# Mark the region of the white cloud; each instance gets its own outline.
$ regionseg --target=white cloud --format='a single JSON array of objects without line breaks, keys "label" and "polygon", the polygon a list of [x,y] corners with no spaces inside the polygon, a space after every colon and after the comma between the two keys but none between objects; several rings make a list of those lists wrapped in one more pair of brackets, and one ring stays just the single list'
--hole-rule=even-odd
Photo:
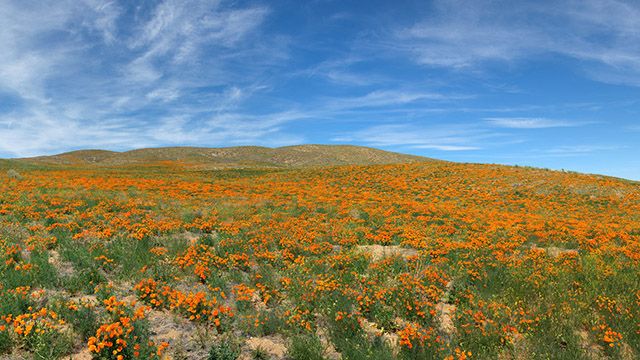
[{"label": "white cloud", "polygon": [[432,149],[444,151],[463,151],[478,150],[482,149],[481,147],[477,146],[471,146],[449,145],[416,145],[418,146],[413,146],[414,148],[425,149]]},{"label": "white cloud", "polygon": [[121,119],[95,123],[88,123],[68,118],[55,116],[39,111],[33,111],[28,113],[14,114],[2,117],[2,121],[8,124],[7,128],[0,130],[0,152],[14,156],[34,156],[70,148],[94,148],[98,147],[115,148],[128,148],[148,146],[153,144],[131,130],[130,125],[126,119]]},{"label": "white cloud", "polygon": [[621,148],[620,146],[604,145],[563,145],[545,149],[541,152],[551,155],[549,156],[575,156],[591,154],[591,153],[598,152],[617,150]]},{"label": "white cloud", "polygon": [[52,116],[42,112],[34,112],[27,114],[14,114],[0,118],[0,152],[14,156],[34,156],[74,148],[106,148],[120,150],[126,150],[136,148],[162,145],[200,145],[205,146],[220,145],[259,144],[269,146],[289,145],[303,143],[304,137],[283,131],[282,126],[289,122],[303,120],[308,116],[304,113],[292,112],[270,113],[262,115],[235,113],[222,113],[203,120],[192,120],[191,114],[170,116],[157,119],[152,122],[139,121],[132,125],[132,118],[119,118],[106,121],[89,123],[67,117]]},{"label": "white cloud", "polygon": [[531,39],[532,35],[527,29],[504,27],[499,26],[489,19],[490,11],[484,2],[448,1],[440,4],[441,18],[423,22],[402,30],[396,34],[402,48],[414,54],[416,62],[427,65],[460,68],[474,67],[477,63],[489,60],[498,60],[509,61],[530,51],[524,39]]},{"label": "white cloud", "polygon": [[122,9],[116,1],[84,0],[84,3],[94,14],[92,18],[83,20],[87,23],[87,25],[90,31],[95,31],[100,33],[106,43],[115,43],[117,36],[117,29],[116,22],[122,13]]},{"label": "white cloud", "polygon": [[[286,58],[286,42],[282,37],[263,38],[259,29],[271,10],[264,6],[239,6],[232,2],[197,0],[182,1],[166,0],[154,5],[130,4],[126,2],[89,0],[30,3],[16,0],[0,1],[0,17],[3,29],[0,33],[0,95],[6,94],[18,98],[17,105],[0,114],[0,153],[15,156],[24,156],[63,151],[70,148],[95,147],[125,149],[169,143],[194,143],[220,145],[238,141],[276,143],[301,139],[286,133],[272,122],[287,116],[274,110],[262,118],[254,114],[240,115],[237,108],[255,93],[269,90],[262,80],[265,67]],[[228,125],[220,126],[221,119],[227,119]],[[144,12],[136,10],[146,5]],[[257,139],[267,134],[267,139]]]},{"label": "white cloud", "polygon": [[255,115],[236,113],[225,113],[214,116],[206,120],[195,123],[183,116],[161,119],[149,133],[153,140],[166,144],[209,144],[216,143],[239,144],[258,144],[274,146],[295,144],[304,142],[304,137],[285,133],[281,131],[281,126],[289,122],[305,119],[306,114],[295,112],[283,112],[260,115]]},{"label": "white cloud", "polygon": [[405,147],[419,149],[431,149],[445,151],[458,151],[479,150],[489,145],[488,139],[500,137],[502,134],[495,133],[473,126],[459,124],[437,125],[407,125],[387,124],[373,126],[353,133],[336,137],[333,141],[363,143],[371,146],[388,147]]},{"label": "white cloud", "polygon": [[511,118],[485,118],[485,120],[494,126],[507,128],[520,129],[534,129],[581,126],[583,123],[572,122],[568,121],[544,118],[525,118],[513,117]]},{"label": "white cloud", "polygon": [[151,18],[141,25],[136,35],[130,40],[129,45],[133,50],[143,50],[142,55],[133,60],[133,64],[145,63],[152,68],[154,60],[158,60],[167,55],[170,61],[176,64],[193,63],[201,56],[200,50],[207,46],[213,46],[227,48],[235,46],[262,23],[268,12],[267,8],[259,7],[240,9],[222,9],[219,2],[213,2],[196,0],[186,1],[166,0],[156,7]]},{"label": "white cloud", "polygon": [[350,55],[341,55],[336,59],[328,60],[320,63],[307,69],[292,72],[291,75],[308,77],[321,78],[335,84],[345,86],[368,86],[376,84],[392,83],[397,82],[391,77],[378,73],[353,70],[355,66],[361,65],[366,62],[366,58]]},{"label": "white cloud", "polygon": [[362,96],[329,99],[326,105],[327,109],[336,110],[384,107],[395,106],[399,106],[418,103],[428,101],[432,102],[437,101],[441,101],[466,99],[470,96],[436,93],[438,92],[424,92],[396,90],[377,90],[368,93]]},{"label": "white cloud", "polygon": [[157,88],[146,94],[146,98],[153,101],[158,100],[162,102],[170,102],[180,97],[180,90],[175,88],[167,87],[165,88]]},{"label": "white cloud", "polygon": [[46,39],[41,36],[50,32],[63,30],[65,26],[74,16],[69,4],[62,1],[43,4],[31,4],[27,2],[20,2],[2,1],[0,5],[0,19],[2,19],[2,31],[0,31],[0,81],[0,87],[6,91],[13,92],[26,99],[31,100],[47,101],[44,86],[47,79],[64,63],[66,50],[58,47],[47,46]]},{"label": "white cloud", "polygon": [[599,81],[640,85],[640,3],[633,1],[605,0],[574,0],[559,2],[546,1],[519,3],[513,6],[505,6],[504,2],[489,0],[470,1],[466,0],[436,2],[435,13],[424,20],[396,32],[394,49],[408,53],[418,63],[430,66],[445,67],[456,69],[477,69],[486,62],[501,62],[526,61],[536,56],[551,54],[582,60],[585,71]]}]

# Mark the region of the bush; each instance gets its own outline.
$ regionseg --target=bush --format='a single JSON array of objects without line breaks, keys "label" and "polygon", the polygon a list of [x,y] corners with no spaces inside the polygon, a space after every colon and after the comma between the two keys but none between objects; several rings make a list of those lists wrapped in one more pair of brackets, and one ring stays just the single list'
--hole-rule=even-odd
[{"label": "bush", "polygon": [[323,360],[323,347],[319,339],[312,335],[301,335],[292,339],[291,346],[288,355],[294,360]]},{"label": "bush", "polygon": [[135,307],[135,302],[118,301],[114,295],[102,302],[111,317],[97,329],[94,336],[90,337],[87,342],[88,348],[94,359],[107,360],[117,360],[138,358],[152,360],[159,360],[163,358],[162,354],[169,345],[166,341],[156,345],[150,338],[149,324],[146,318],[145,307]]},{"label": "bush", "polygon": [[253,351],[253,359],[256,360],[269,360],[270,358],[269,354],[263,349],[259,347]]},{"label": "bush", "polygon": [[10,336],[8,331],[4,330],[0,332],[0,354],[5,354],[11,352],[12,346],[13,348],[13,342]]},{"label": "bush", "polygon": [[16,170],[12,169],[11,169],[7,171],[7,175],[10,179],[21,180],[22,180],[22,175],[17,172]]},{"label": "bush", "polygon": [[233,346],[225,342],[223,343],[214,344],[211,348],[209,353],[208,360],[235,360],[239,357],[240,353],[239,349],[235,346]]},{"label": "bush", "polygon": [[45,333],[39,334],[30,339],[28,346],[34,354],[34,359],[59,359],[64,355],[70,353],[73,347],[73,341],[70,334],[46,332]]},{"label": "bush", "polygon": [[70,352],[73,346],[71,336],[56,312],[45,307],[30,313],[26,313],[13,316],[8,314],[6,322],[8,324],[4,327],[3,332],[12,332],[15,337],[0,336],[5,338],[0,340],[5,351],[9,350],[15,340],[16,345],[33,353],[35,359],[56,359]]}]

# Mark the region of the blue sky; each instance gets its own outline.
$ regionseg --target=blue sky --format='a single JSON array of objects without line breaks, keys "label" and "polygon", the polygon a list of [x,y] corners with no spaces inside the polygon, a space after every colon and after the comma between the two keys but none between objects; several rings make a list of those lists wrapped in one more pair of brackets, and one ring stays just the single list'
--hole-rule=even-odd
[{"label": "blue sky", "polygon": [[185,145],[218,147],[240,145],[280,146],[305,143],[356,144],[456,161],[517,164],[606,174],[640,180],[640,3],[636,1],[591,0],[543,1],[235,1],[119,1],[73,0],[45,1],[5,0],[0,2],[0,157],[32,156],[86,148],[125,150],[143,147]]}]

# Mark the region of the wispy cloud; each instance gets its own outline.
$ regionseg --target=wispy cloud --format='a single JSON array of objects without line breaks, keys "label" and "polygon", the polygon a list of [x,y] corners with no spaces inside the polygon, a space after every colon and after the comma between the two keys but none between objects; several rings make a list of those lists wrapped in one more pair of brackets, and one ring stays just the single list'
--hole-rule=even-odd
[{"label": "wispy cloud", "polygon": [[196,1],[176,1],[166,0],[155,8],[150,19],[140,24],[135,34],[128,42],[128,47],[134,52],[141,53],[128,64],[129,75],[142,74],[139,80],[153,81],[164,75],[176,65],[195,64],[202,60],[202,50],[208,46],[215,46],[224,50],[233,49],[262,23],[268,12],[266,8],[256,7],[237,9],[222,9],[218,2]]},{"label": "wispy cloud", "polygon": [[640,85],[640,4],[636,2],[609,0],[575,0],[560,2],[543,1],[519,3],[515,6],[507,7],[502,2],[489,0],[471,1],[458,0],[454,1],[437,1],[432,15],[411,26],[400,29],[394,35],[394,47],[409,54],[418,63],[430,66],[477,70],[488,62],[513,62],[517,60],[525,61],[538,55],[553,54],[582,60],[584,70],[599,81]]},{"label": "wispy cloud", "polygon": [[558,146],[542,150],[542,154],[547,154],[551,156],[574,156],[587,155],[596,152],[603,152],[617,150],[621,148],[621,146],[607,145],[589,144],[587,145],[568,145]]},{"label": "wispy cloud", "polygon": [[332,110],[345,109],[374,108],[396,106],[402,106],[410,104],[423,104],[427,102],[432,104],[438,102],[465,99],[471,98],[473,96],[465,95],[447,94],[435,92],[412,91],[396,90],[376,90],[361,96],[328,99],[326,104],[327,108]]},{"label": "wispy cloud", "polygon": [[393,81],[393,78],[381,73],[373,73],[370,71],[359,71],[353,68],[366,64],[366,58],[353,55],[343,55],[335,59],[323,61],[310,67],[298,71],[292,72],[291,76],[299,76],[322,79],[334,84],[345,86],[354,86],[356,87],[369,86],[377,84],[387,84]]},{"label": "wispy cloud", "polygon": [[431,149],[445,151],[458,151],[479,150],[490,144],[487,140],[501,136],[501,134],[492,132],[473,126],[460,124],[438,125],[399,125],[388,124],[369,127],[351,134],[338,136],[333,140],[363,143],[383,147],[403,147],[419,149]]},{"label": "wispy cloud", "polygon": [[259,115],[227,112],[217,115],[211,115],[207,118],[194,120],[192,114],[169,116],[158,119],[151,122],[140,119],[133,125],[130,117],[112,119],[108,121],[94,122],[89,123],[67,118],[53,117],[46,113],[34,112],[26,116],[22,113],[1,117],[0,122],[0,152],[17,156],[35,156],[60,150],[60,144],[68,144],[66,148],[107,148],[117,150],[162,145],[198,145],[207,146],[213,144],[235,145],[248,144],[275,146],[303,143],[306,139],[302,136],[289,133],[282,127],[290,122],[304,120],[307,115],[294,112],[270,113]]},{"label": "wispy cloud", "polygon": [[518,117],[504,118],[484,118],[488,123],[494,126],[507,128],[520,129],[537,129],[563,127],[573,127],[582,125],[585,123],[574,122],[562,120],[543,118],[522,118]]},{"label": "wispy cloud", "polygon": [[[11,96],[15,105],[0,111],[0,152],[17,156],[34,155],[87,146],[119,149],[170,143],[205,143],[204,133],[209,135],[209,144],[226,144],[232,141],[264,142],[288,136],[270,123],[280,112],[266,110],[265,117],[239,112],[238,107],[252,94],[269,89],[260,84],[264,68],[287,57],[283,37],[263,38],[259,29],[271,11],[265,6],[238,7],[224,2],[167,0],[132,7],[125,2],[87,0],[79,1],[63,0],[54,2],[35,3],[16,1],[0,1],[0,17],[4,26],[0,38],[0,96]],[[209,120],[215,116],[228,119],[230,128],[235,124],[245,124],[243,131],[230,132],[229,128],[223,130]],[[156,129],[171,129],[170,122],[175,121],[173,134],[161,135]],[[268,131],[270,139],[257,139]],[[248,123],[254,128],[254,132],[247,131]],[[193,141],[187,140],[186,134],[193,135]]]},{"label": "wispy cloud", "polygon": [[526,43],[521,40],[532,35],[525,29],[500,26],[487,18],[493,13],[489,8],[493,4],[485,1],[468,2],[464,1],[440,1],[437,6],[440,16],[417,24],[399,31],[395,34],[401,49],[412,53],[417,62],[425,65],[440,66],[455,68],[468,68],[487,60],[511,60],[530,51]]},{"label": "wispy cloud", "polygon": [[188,117],[180,116],[163,119],[152,129],[148,132],[154,141],[172,145],[188,144],[203,145],[223,142],[230,145],[245,144],[255,144],[275,146],[299,143],[304,142],[304,137],[281,131],[283,126],[289,122],[302,120],[306,118],[307,114],[290,111],[292,112],[273,113],[260,115],[236,113],[226,113],[212,116],[201,121],[196,122],[190,121]]},{"label": "wispy cloud", "polygon": [[424,144],[426,145],[421,145],[413,146],[414,148],[423,149],[431,149],[445,151],[463,151],[478,150],[482,149],[481,147],[477,146],[472,146],[450,145],[446,145],[428,144]]}]

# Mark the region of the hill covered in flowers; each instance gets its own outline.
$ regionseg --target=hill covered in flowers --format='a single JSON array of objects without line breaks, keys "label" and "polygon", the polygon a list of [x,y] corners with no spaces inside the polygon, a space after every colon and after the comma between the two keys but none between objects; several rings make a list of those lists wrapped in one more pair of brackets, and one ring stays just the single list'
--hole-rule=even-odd
[{"label": "hill covered in flowers", "polygon": [[166,160],[149,165],[105,167],[14,162],[0,163],[0,354],[0,358],[147,359],[550,359],[636,359],[640,353],[640,184],[614,178],[518,167],[460,164],[433,161],[405,164],[300,168],[262,168],[217,170]]}]

